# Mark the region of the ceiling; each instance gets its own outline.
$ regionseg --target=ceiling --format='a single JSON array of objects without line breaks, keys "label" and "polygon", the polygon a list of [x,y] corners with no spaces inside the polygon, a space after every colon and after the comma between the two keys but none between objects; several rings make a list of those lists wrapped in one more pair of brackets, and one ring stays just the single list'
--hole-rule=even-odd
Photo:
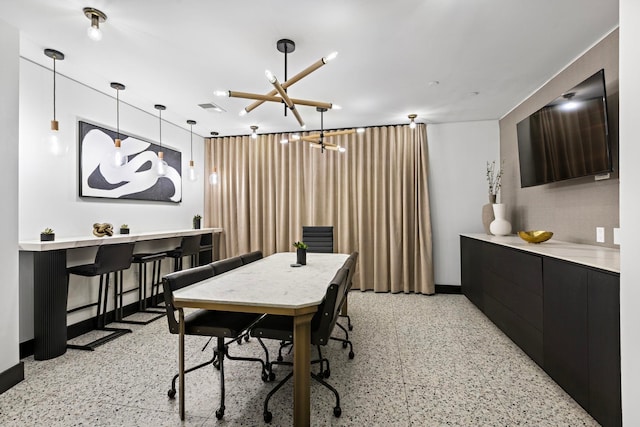
[{"label": "ceiling", "polygon": [[[290,97],[335,103],[343,108],[325,113],[324,125],[326,129],[405,123],[410,112],[418,115],[417,122],[434,123],[499,119],[567,65],[618,25],[618,0],[404,0],[400,3],[386,0],[299,0],[295,1],[273,0],[214,1],[208,0],[138,0],[120,1],[98,0],[0,0],[0,19],[21,29],[21,56],[50,68],[52,61],[43,54],[45,48],[57,49],[67,56],[56,65],[60,73],[114,96],[109,82],[117,81],[127,86],[120,99],[157,116],[154,103],[168,106],[162,117],[188,130],[187,119],[197,120],[193,131],[205,137],[215,130],[222,135],[249,134],[251,125],[259,125],[259,134],[300,130],[293,115],[284,116],[282,105],[267,102],[242,118],[237,113],[251,102],[243,99],[214,97],[214,90],[231,90],[266,94],[272,89],[263,72],[269,69],[284,82],[284,55],[276,49],[276,41],[284,37],[294,41],[297,49],[287,57],[289,78],[332,51],[340,52],[337,58],[289,88]],[[83,14],[83,7],[96,7],[108,16],[102,25],[103,39],[97,43],[85,35],[90,22]],[[320,114],[312,107],[298,107],[308,129],[320,129]],[[213,102],[227,111],[221,113],[204,110],[197,105]]]}]

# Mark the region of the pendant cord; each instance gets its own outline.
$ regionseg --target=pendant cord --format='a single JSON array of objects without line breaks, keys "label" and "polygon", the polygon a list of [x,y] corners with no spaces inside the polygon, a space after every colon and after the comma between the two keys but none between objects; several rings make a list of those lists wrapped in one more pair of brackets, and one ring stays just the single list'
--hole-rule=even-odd
[{"label": "pendant cord", "polygon": [[190,153],[191,153],[190,157],[192,157],[189,159],[193,161],[193,125],[190,125]]},{"label": "pendant cord", "polygon": [[158,110],[159,112],[159,140],[160,148],[162,148],[162,128],[161,123],[162,119],[161,114],[162,116],[162,110]]},{"label": "pendant cord", "polygon": [[117,90],[117,139],[120,139],[119,126],[119,90]]},{"label": "pendant cord", "polygon": [[[288,55],[288,49],[285,44],[284,55],[284,81],[285,83],[288,79],[287,71],[288,67],[288,63],[287,61]],[[284,104],[284,115],[286,118],[287,114],[287,110],[288,108],[285,102]],[[286,94],[287,93],[287,89],[285,88],[284,90]]]},{"label": "pendant cord", "polygon": [[53,120],[56,121],[56,59],[54,54],[53,59]]}]

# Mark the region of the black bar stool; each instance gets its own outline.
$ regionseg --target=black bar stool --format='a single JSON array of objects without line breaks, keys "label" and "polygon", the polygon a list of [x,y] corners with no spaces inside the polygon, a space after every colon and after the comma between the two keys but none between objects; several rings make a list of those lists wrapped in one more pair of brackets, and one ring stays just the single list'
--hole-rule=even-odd
[{"label": "black bar stool", "polygon": [[158,314],[147,320],[130,320],[123,317],[123,304],[122,297],[125,292],[120,292],[120,301],[117,320],[122,323],[146,325],[160,318],[164,317],[166,311],[158,309],[154,310],[148,308],[147,293],[147,264],[152,263],[151,286],[151,307],[156,307],[158,303],[160,285],[162,284],[161,271],[161,262],[167,255],[163,252],[161,253],[143,253],[133,254],[132,264],[138,264],[138,312]]},{"label": "black bar stool", "polygon": [[[97,311],[95,321],[97,330],[112,332],[85,345],[66,344],[68,348],[92,351],[97,347],[124,334],[133,332],[129,329],[105,327],[109,289],[109,279],[112,272],[114,276],[114,309],[117,313],[118,303],[118,284],[122,282],[123,271],[131,267],[132,258],[134,243],[120,243],[118,244],[104,244],[99,246],[94,263],[76,266],[67,268],[67,285],[68,287],[70,274],[88,277],[100,276],[98,296],[98,302],[71,309],[66,312],[70,313],[96,305]],[[103,286],[104,288],[104,299],[103,296]]]},{"label": "black bar stool", "polygon": [[183,257],[189,256],[191,260],[191,267],[196,267],[199,263],[198,254],[199,256],[201,235],[195,235],[193,236],[186,236],[182,237],[180,246],[172,250],[166,252],[166,256],[174,259],[174,271],[178,271],[183,269]]}]

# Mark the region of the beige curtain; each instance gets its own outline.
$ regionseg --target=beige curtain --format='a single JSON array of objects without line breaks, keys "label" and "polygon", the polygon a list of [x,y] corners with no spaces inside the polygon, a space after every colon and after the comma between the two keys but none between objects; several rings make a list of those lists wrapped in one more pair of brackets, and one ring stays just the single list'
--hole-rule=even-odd
[{"label": "beige curtain", "polygon": [[259,135],[256,140],[246,136],[214,138],[205,141],[206,172],[208,176],[215,167],[219,177],[217,185],[205,185],[205,225],[224,228],[220,243],[220,254],[222,258],[260,249],[266,255],[276,252],[293,251],[292,242],[301,239],[302,225],[332,225],[334,229],[334,250],[345,254],[357,250],[360,255],[353,288],[381,292],[434,294],[431,230],[427,179],[428,159],[425,124],[412,130],[407,126],[386,126],[367,128],[364,135],[354,134],[331,138],[331,142],[346,148],[346,152],[324,151],[311,147],[306,143],[292,141],[288,144],[280,144],[283,134]]}]

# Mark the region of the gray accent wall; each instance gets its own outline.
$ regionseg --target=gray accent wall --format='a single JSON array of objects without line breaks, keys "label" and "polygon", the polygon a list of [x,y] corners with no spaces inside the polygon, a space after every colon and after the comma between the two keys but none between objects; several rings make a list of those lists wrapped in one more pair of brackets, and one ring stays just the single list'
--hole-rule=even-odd
[{"label": "gray accent wall", "polygon": [[[505,171],[502,182],[502,201],[507,204],[508,216],[513,226],[513,232],[520,230],[549,230],[554,232],[554,239],[572,242],[602,245],[595,242],[595,227],[605,227],[605,242],[603,246],[616,247],[613,243],[613,227],[619,227],[618,133],[619,61],[619,32],[617,28],[559,73],[499,121],[500,133],[500,155],[505,163]],[[610,138],[612,142],[614,172],[609,180],[595,181],[594,176],[521,189],[520,180],[516,125],[521,120],[604,67],[608,106]]]}]

